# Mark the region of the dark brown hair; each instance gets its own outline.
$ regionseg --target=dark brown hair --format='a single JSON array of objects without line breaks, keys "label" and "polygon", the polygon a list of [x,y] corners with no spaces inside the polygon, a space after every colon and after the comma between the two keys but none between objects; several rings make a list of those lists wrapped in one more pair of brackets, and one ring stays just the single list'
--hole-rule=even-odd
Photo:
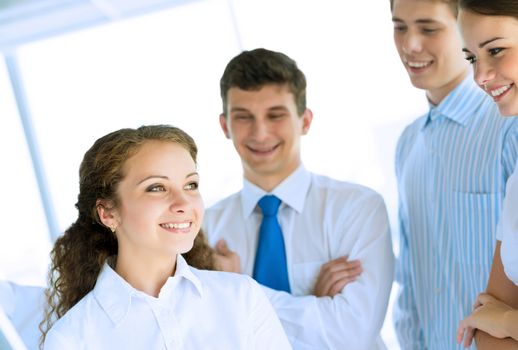
[{"label": "dark brown hair", "polygon": [[223,114],[227,114],[227,93],[230,88],[235,87],[244,90],[258,90],[263,86],[269,84],[287,84],[291,92],[294,96],[298,114],[302,115],[306,109],[306,79],[304,74],[298,67],[295,61],[286,55],[280,52],[271,51],[263,48],[260,48],[249,51],[243,51],[229,62],[226,67],[220,81],[220,92],[223,104]]},{"label": "dark brown hair", "polygon": [[[49,287],[46,292],[47,303],[44,320],[39,324],[42,332],[41,344],[43,344],[46,334],[54,322],[61,317],[81,299],[93,289],[101,269],[108,257],[118,255],[118,245],[116,237],[100,220],[97,210],[97,201],[101,199],[113,203],[114,207],[118,206],[117,187],[124,177],[123,168],[125,162],[147,142],[153,140],[176,143],[185,148],[196,163],[197,148],[193,139],[181,129],[166,125],[151,125],[133,129],[122,129],[108,134],[97,140],[85,154],[79,170],[79,192],[77,204],[78,218],[55,243],[51,253],[51,266],[48,277]],[[213,269],[213,251],[208,245],[202,231],[195,238],[193,248],[184,256],[189,265],[203,269]]]},{"label": "dark brown hair", "polygon": [[514,17],[518,19],[518,1],[514,0],[459,0],[459,7],[462,9],[474,12],[482,15],[499,16],[507,16]]}]

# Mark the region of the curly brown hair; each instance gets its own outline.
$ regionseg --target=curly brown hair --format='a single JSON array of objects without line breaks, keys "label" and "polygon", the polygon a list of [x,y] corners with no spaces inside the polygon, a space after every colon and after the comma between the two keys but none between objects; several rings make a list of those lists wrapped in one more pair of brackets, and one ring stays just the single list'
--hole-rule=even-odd
[{"label": "curly brown hair", "polygon": [[[196,163],[197,147],[193,139],[181,129],[166,125],[150,125],[132,129],[128,128],[115,131],[99,138],[85,154],[79,170],[80,187],[77,204],[78,218],[55,243],[51,253],[51,265],[48,276],[49,287],[46,291],[47,303],[43,321],[39,324],[42,332],[41,345],[50,327],[88,293],[93,289],[101,269],[108,257],[118,255],[118,245],[116,237],[100,220],[97,209],[98,199],[109,201],[116,207],[118,206],[117,188],[124,176],[122,170],[126,160],[136,153],[147,141],[154,140],[176,143],[185,148]],[[202,231],[194,239],[193,249],[183,255],[189,265],[202,269],[214,269],[214,257],[212,248],[208,244]]]}]

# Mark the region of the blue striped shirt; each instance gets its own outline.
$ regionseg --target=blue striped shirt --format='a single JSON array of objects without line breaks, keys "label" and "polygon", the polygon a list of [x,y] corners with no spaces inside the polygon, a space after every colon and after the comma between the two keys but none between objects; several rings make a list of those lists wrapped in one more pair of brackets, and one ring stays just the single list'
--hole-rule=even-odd
[{"label": "blue striped shirt", "polygon": [[468,76],[437,106],[431,108],[428,114],[418,119],[405,129],[398,143],[396,154],[396,170],[399,196],[400,251],[397,263],[396,279],[400,287],[394,310],[394,319],[396,331],[402,349],[463,349],[455,343],[455,334],[459,322],[472,311],[472,306],[478,293],[484,290],[488,279],[495,242],[495,231],[501,210],[506,181],[513,171],[518,151],[518,118],[502,118],[495,104]]}]

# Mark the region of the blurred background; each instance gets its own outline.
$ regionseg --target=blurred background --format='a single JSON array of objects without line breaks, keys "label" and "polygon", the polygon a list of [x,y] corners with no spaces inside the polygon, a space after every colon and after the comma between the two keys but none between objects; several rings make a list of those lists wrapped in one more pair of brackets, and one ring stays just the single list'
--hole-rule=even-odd
[{"label": "blurred background", "polygon": [[[23,284],[44,285],[52,242],[76,219],[75,203],[78,191],[78,168],[84,153],[98,137],[119,128],[161,123],[179,126],[193,136],[199,147],[199,168],[202,194],[207,206],[240,189],[243,180],[239,159],[231,143],[220,130],[218,116],[222,109],[219,91],[219,79],[227,62],[240,51],[260,47],[283,52],[295,59],[306,75],[308,106],[314,113],[312,128],[302,142],[303,161],[310,171],[369,186],[383,195],[390,215],[395,254],[398,252],[397,195],[393,163],[397,139],[405,126],[428,109],[424,93],[412,87],[393,44],[389,0],[366,1],[292,0],[0,0],[0,103],[0,184],[2,191],[0,206],[0,278]],[[391,318],[394,288],[382,335],[389,349],[397,349]]]}]

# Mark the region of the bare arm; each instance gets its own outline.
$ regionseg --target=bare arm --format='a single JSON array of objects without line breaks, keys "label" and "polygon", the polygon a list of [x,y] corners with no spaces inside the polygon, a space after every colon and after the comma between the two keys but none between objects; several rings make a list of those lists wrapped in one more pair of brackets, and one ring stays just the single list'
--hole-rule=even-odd
[{"label": "bare arm", "polygon": [[[489,294],[500,300],[514,309],[518,309],[518,287],[513,282],[509,280],[505,274],[500,255],[501,242],[497,241],[490,275],[486,291]],[[518,341],[514,340],[510,338],[500,339],[493,337],[485,332],[478,330],[475,334],[475,338],[478,350],[484,350],[497,349],[501,350],[514,349],[518,349]]]}]

